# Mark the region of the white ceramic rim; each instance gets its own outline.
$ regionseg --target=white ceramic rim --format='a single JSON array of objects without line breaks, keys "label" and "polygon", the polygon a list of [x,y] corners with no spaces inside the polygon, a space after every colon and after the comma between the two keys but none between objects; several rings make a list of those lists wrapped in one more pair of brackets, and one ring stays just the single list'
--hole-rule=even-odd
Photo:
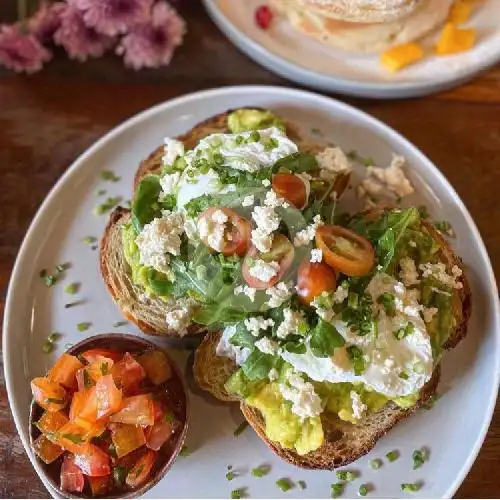
[{"label": "white ceramic rim", "polygon": [[[181,105],[194,101],[200,101],[228,94],[272,93],[278,97],[294,98],[298,102],[305,97],[311,98],[328,105],[335,100],[335,105],[346,110],[368,126],[382,129],[389,136],[398,141],[415,155],[419,161],[446,185],[473,231],[473,235],[478,245],[478,249],[486,264],[489,280],[489,288],[492,292],[492,310],[496,327],[496,335],[500,338],[500,305],[496,280],[487,251],[475,223],[461,199],[445,177],[439,170],[420,150],[392,128],[368,114],[340,101],[308,91],[272,86],[246,85],[248,86],[232,86],[200,91],[166,101],[137,114],[111,130],[78,157],[52,188],[35,215],[22,243],[14,265],[8,288],[3,325],[3,338],[2,345],[3,353],[10,352],[8,327],[15,304],[12,299],[12,291],[21,271],[21,262],[28,257],[26,249],[44,209],[58,193],[65,188],[65,183],[80,167],[83,162],[109,141],[120,135],[124,130],[170,107]],[[493,415],[500,383],[500,356],[497,356],[486,418],[473,447],[461,470],[442,498],[451,498],[459,488],[473,464],[483,443]],[[45,486],[44,476],[31,451],[29,442],[21,432],[21,420],[26,417],[20,414],[11,406],[13,416],[16,428],[33,466]],[[11,361],[4,356],[4,372],[9,404],[13,396],[13,390],[11,376]],[[53,494],[52,489],[46,488]]]},{"label": "white ceramic rim", "polygon": [[286,79],[290,79],[300,84],[320,90],[337,92],[342,94],[381,99],[398,99],[421,96],[449,89],[459,85],[471,79],[479,73],[500,62],[500,46],[498,51],[472,65],[462,74],[455,74],[449,77],[437,75],[435,79],[424,82],[396,82],[392,83],[378,82],[368,83],[346,78],[329,76],[319,72],[298,65],[275,54],[234,26],[217,6],[215,0],[202,0],[204,5],[212,20],[231,42],[255,62],[265,67],[270,71]]}]

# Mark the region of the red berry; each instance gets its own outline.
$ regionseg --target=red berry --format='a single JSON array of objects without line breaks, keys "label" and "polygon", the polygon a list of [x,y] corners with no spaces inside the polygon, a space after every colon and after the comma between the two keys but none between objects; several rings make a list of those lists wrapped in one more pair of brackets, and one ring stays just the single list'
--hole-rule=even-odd
[{"label": "red berry", "polygon": [[261,5],[256,9],[255,14],[255,20],[258,26],[263,29],[267,29],[269,26],[273,18],[273,13],[270,8],[266,5]]}]

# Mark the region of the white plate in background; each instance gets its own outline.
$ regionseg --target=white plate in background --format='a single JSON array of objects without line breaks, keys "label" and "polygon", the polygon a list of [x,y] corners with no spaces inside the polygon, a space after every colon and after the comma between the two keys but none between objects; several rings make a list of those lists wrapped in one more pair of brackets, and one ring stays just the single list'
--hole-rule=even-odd
[{"label": "white plate in background", "polygon": [[[393,75],[379,63],[379,55],[366,55],[349,52],[323,44],[297,31],[286,20],[278,19],[266,30],[259,29],[254,20],[255,9],[260,5],[266,4],[266,0],[203,0],[208,12],[215,23],[234,44],[251,58],[271,71],[294,82],[320,90],[364,97],[390,99],[420,96],[452,88],[474,77],[478,73],[500,61],[500,0],[481,0],[466,26],[476,29],[478,38],[476,45],[469,52],[443,57],[429,55],[416,64]],[[437,33],[424,38],[422,42],[427,53],[431,54]]]},{"label": "white plate in background", "polygon": [[[435,166],[418,150],[393,130],[368,115],[337,101],[307,92],[275,87],[245,86],[200,92],[166,102],[139,114],[113,130],[84,153],[64,174],[41,206],[22,244],[10,283],[4,317],[3,346],[6,386],[15,422],[25,448],[37,472],[42,474],[28,446],[28,417],[31,398],[29,380],[42,375],[63,351],[66,342],[74,343],[86,336],[115,330],[140,334],[135,327],[112,328],[112,324],[123,318],[108,294],[99,274],[98,253],[80,241],[87,235],[101,236],[108,217],[92,215],[92,209],[101,200],[94,195],[98,187],[108,188],[108,195],[130,197],[137,164],[168,137],[185,132],[198,122],[228,109],[249,106],[269,108],[303,126],[305,131],[322,130],[326,137],[347,151],[355,149],[363,156],[371,156],[380,165],[388,165],[393,151],[408,157],[409,175],[418,193],[412,201],[417,204],[426,204],[432,216],[450,221],[458,235],[453,245],[466,264],[474,301],[469,336],[458,348],[445,356],[439,390],[442,396],[431,411],[420,411],[399,424],[366,456],[348,467],[360,472],[360,479],[347,486],[345,497],[356,497],[360,483],[373,483],[371,498],[401,497],[400,483],[424,480],[424,485],[417,494],[403,495],[413,498],[451,497],[464,479],[479,450],[490,422],[498,391],[500,352],[500,321],[496,284],[488,256],[475,225],[457,194]],[[232,433],[242,420],[238,407],[218,403],[195,387],[191,378],[189,350],[173,353],[187,375],[192,407],[187,443],[192,455],[178,458],[167,476],[145,496],[153,498],[228,498],[231,489],[246,486],[252,498],[329,498],[331,484],[336,481],[334,472],[301,470],[278,459],[250,428],[237,438]],[[39,276],[40,270],[64,262],[72,263],[64,283],[81,282],[82,305],[65,309],[64,304],[76,298],[63,293],[63,282],[48,289]],[[394,449],[400,450],[401,459],[376,471],[369,469],[368,462]],[[274,483],[282,477],[306,481],[308,489],[282,493]],[[412,451],[423,446],[430,448],[430,460],[416,471],[412,471]],[[56,352],[44,356],[41,349],[48,335],[53,332],[64,334]],[[260,479],[251,476],[249,469],[264,463],[271,464],[271,474]],[[98,174],[106,167],[122,177],[118,183],[104,183]],[[229,483],[225,477],[228,463],[243,474]],[[76,324],[91,321],[91,329],[84,333],[77,332]],[[353,201],[352,189],[340,204],[341,211]]]}]

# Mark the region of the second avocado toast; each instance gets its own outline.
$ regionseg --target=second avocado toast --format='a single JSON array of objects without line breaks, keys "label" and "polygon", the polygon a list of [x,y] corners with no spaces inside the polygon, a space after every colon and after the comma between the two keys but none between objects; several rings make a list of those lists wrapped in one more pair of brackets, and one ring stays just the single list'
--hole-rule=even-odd
[{"label": "second avocado toast", "polygon": [[[108,289],[124,314],[148,334],[175,336],[207,334],[195,355],[194,373],[198,385],[220,400],[239,402],[246,419],[274,452],[287,461],[305,468],[330,469],[352,462],[371,449],[383,434],[433,396],[439,379],[439,364],[444,351],[454,347],[466,334],[471,308],[470,292],[461,261],[438,230],[421,218],[418,209],[380,206],[350,217],[338,215],[337,205],[350,177],[351,163],[340,148],[303,139],[296,124],[284,122],[268,110],[240,109],[208,119],[177,140],[170,139],[139,166],[131,210],[117,209],[112,215],[101,244],[101,270]],[[401,182],[407,182],[399,163],[390,167]]]}]

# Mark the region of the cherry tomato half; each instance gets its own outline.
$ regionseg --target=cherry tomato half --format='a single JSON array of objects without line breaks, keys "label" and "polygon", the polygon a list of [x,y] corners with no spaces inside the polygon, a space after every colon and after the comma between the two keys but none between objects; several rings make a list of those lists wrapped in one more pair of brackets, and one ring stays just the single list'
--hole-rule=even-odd
[{"label": "cherry tomato half", "polygon": [[309,192],[310,189],[308,181],[294,174],[282,173],[278,173],[273,176],[272,181],[272,188],[279,196],[285,199],[298,209],[302,209],[307,205]]},{"label": "cherry tomato half", "polygon": [[[291,242],[284,235],[278,234],[274,236],[271,250],[266,253],[261,253],[253,246],[249,251],[243,263],[242,270],[243,278],[250,287],[260,290],[268,289],[280,281],[292,264],[295,250]],[[253,276],[250,272],[251,267],[253,267],[253,262],[258,259],[268,262],[278,262],[279,266],[278,273],[268,281],[263,281]]]},{"label": "cherry tomato half", "polygon": [[301,301],[306,304],[310,304],[313,300],[324,292],[330,292],[336,290],[336,277],[334,271],[326,264],[322,262],[310,262],[309,259],[304,259],[300,265],[298,272],[297,285],[296,289]]},{"label": "cherry tomato half", "polygon": [[371,243],[365,238],[347,229],[340,226],[328,225],[322,225],[317,229],[315,238],[317,246],[322,250],[324,259],[328,265],[344,274],[348,276],[363,276],[369,273],[373,267],[375,262],[375,251]]},{"label": "cherry tomato half", "polygon": [[[207,225],[208,234],[200,234],[201,238],[204,244],[213,249],[219,251],[225,255],[233,255],[244,256],[248,250],[250,243],[251,231],[252,227],[250,222],[246,219],[240,216],[234,211],[228,208],[220,208],[210,207],[201,214],[198,220],[198,227],[202,222]],[[216,223],[213,219],[214,214],[219,211],[223,212],[229,219],[225,223],[224,238],[218,248],[214,248],[209,240],[210,228]]]}]

